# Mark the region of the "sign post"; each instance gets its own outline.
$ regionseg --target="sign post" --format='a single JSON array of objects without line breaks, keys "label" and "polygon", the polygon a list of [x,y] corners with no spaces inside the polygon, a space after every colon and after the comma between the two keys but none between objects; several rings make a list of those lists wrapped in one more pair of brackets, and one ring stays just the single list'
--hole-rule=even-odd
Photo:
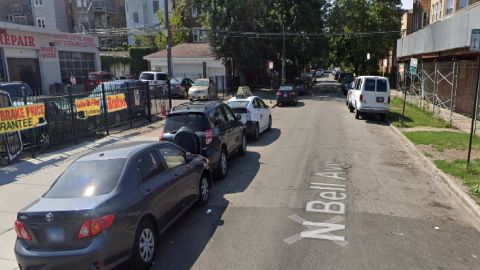
[{"label": "sign post", "polygon": [[[273,74],[274,62],[272,61],[268,61],[268,66],[270,73],[271,90],[272,95],[273,95]],[[271,95],[270,98],[270,105],[272,102],[272,97]]]},{"label": "sign post", "polygon": [[[468,170],[470,164],[471,156],[472,141],[474,132],[474,128],[477,116],[478,98],[479,91],[480,85],[480,56],[477,60],[479,63],[478,71],[477,76],[477,82],[475,96],[473,103],[472,114],[471,130],[470,131],[469,144],[467,162],[467,168]],[[475,52],[480,52],[480,29],[472,29],[471,37],[470,50],[470,51]]]}]

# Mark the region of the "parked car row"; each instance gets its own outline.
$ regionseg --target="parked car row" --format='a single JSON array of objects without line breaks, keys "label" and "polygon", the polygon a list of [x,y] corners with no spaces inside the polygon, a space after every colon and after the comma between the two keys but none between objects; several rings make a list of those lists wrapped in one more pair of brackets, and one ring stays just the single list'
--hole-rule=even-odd
[{"label": "parked car row", "polygon": [[390,87],[388,78],[384,77],[370,76],[360,76],[354,79],[352,88],[348,92],[346,102],[350,112],[355,112],[355,118],[358,119],[368,114],[374,114],[379,115],[382,120],[385,120],[386,116],[389,111],[390,97]]},{"label": "parked car row", "polygon": [[253,96],[234,97],[226,103],[218,101],[197,101],[185,103],[173,108],[167,116],[163,131],[160,135],[160,142],[132,142],[103,148],[80,157],[67,168],[41,198],[18,212],[15,224],[16,237],[15,252],[20,269],[33,269],[40,265],[49,269],[110,269],[128,260],[134,269],[147,269],[152,265],[157,251],[159,236],[193,205],[204,205],[208,203],[213,180],[226,178],[228,170],[228,158],[236,154],[243,155],[247,152],[247,135],[252,135],[257,140],[260,133],[271,128],[272,120],[268,107],[260,98]]}]

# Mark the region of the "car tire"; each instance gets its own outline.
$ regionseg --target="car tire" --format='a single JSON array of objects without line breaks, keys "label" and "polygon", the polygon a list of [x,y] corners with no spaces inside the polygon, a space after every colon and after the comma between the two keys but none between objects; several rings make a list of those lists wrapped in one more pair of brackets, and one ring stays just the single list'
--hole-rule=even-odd
[{"label": "car tire", "polygon": [[355,110],[355,119],[359,119],[360,117],[360,112],[357,110]]},{"label": "car tire", "polygon": [[133,268],[131,269],[138,269],[145,270],[150,268],[153,264],[155,258],[157,246],[157,236],[155,227],[153,223],[147,219],[142,220],[137,228],[134,245],[133,254],[131,259],[130,264]]},{"label": "car tire", "polygon": [[255,126],[255,129],[253,139],[256,141],[258,141],[260,137],[260,133],[258,121]]},{"label": "car tire", "polygon": [[349,104],[349,110],[352,114],[355,110],[355,108],[353,106]]},{"label": "car tire", "polygon": [[227,153],[224,147],[222,147],[219,158],[219,161],[216,170],[216,175],[218,179],[223,179],[226,177],[228,170]]},{"label": "car tire", "polygon": [[246,135],[244,134],[242,134],[242,143],[239,147],[238,152],[240,155],[240,156],[244,156],[246,154],[247,148],[247,144]]},{"label": "car tire", "polygon": [[208,203],[210,195],[210,183],[206,175],[204,174],[202,174],[199,184],[199,196],[198,205],[200,206],[204,206]]},{"label": "car tire", "polygon": [[273,117],[269,116],[269,122],[267,130],[271,130],[272,126],[272,118]]}]

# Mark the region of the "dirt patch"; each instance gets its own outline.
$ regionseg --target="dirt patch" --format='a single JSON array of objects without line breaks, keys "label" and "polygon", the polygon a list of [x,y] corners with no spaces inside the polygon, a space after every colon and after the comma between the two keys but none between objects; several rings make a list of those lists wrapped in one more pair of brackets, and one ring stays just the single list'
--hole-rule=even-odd
[{"label": "dirt patch", "polygon": [[[462,159],[467,159],[468,150],[450,149],[446,149],[442,151],[441,152],[437,150],[431,145],[415,145],[420,151],[421,152],[430,159],[433,160],[445,160],[450,162],[455,160]],[[480,150],[472,149],[472,159],[480,159]]]}]

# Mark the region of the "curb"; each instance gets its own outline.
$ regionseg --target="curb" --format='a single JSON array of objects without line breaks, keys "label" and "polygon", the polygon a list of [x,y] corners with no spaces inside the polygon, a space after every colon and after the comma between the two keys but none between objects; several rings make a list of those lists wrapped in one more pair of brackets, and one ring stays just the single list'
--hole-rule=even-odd
[{"label": "curb", "polygon": [[391,127],[394,132],[400,139],[409,150],[416,153],[419,157],[428,167],[425,167],[433,174],[434,178],[439,178],[447,191],[455,196],[455,197],[461,204],[464,209],[467,210],[471,217],[475,222],[473,225],[480,232],[480,207],[462,188],[457,181],[446,174],[436,167],[436,165],[429,159],[423,155],[414,144],[399,131],[397,127],[396,127],[388,121]]}]

